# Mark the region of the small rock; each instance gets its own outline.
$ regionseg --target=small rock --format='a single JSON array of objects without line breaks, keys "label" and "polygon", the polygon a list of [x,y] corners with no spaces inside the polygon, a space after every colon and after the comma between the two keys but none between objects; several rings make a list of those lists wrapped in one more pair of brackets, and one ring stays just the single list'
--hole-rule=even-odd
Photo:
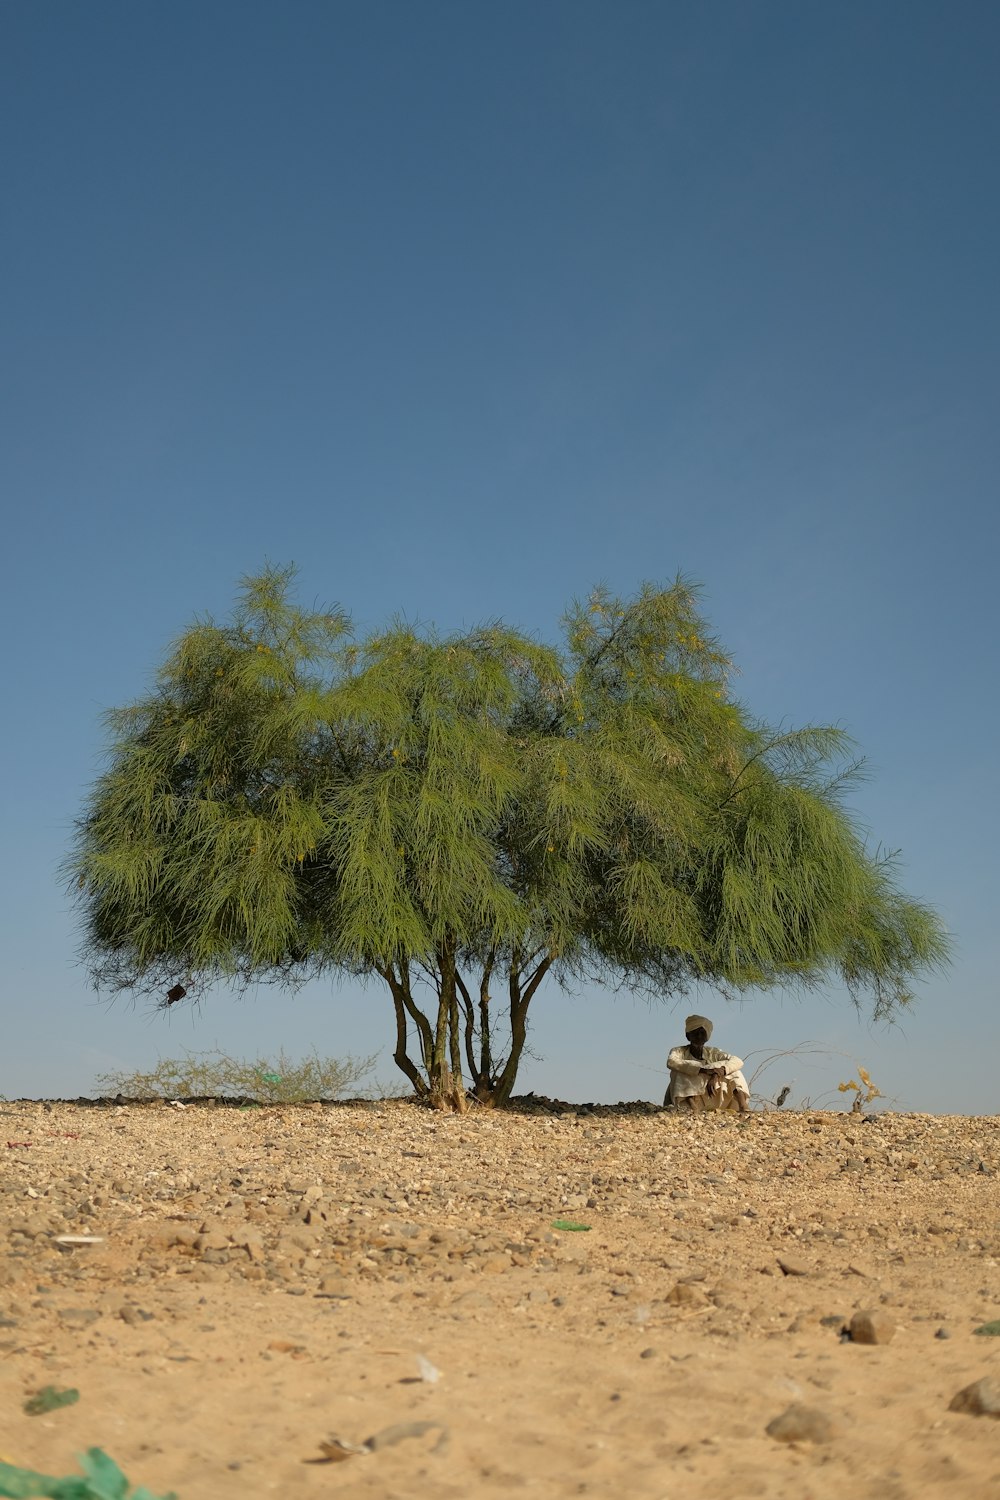
[{"label": "small rock", "polygon": [[487,1294],[476,1291],[471,1291],[462,1294],[452,1299],[447,1299],[447,1305],[465,1312],[471,1310],[479,1310],[483,1311],[492,1310],[495,1305],[493,1301]]},{"label": "small rock", "polygon": [[101,1310],[90,1308],[65,1308],[58,1310],[58,1315],[63,1323],[78,1327],[85,1327],[98,1320],[101,1316]]},{"label": "small rock", "polygon": [[126,1304],[119,1309],[119,1318],[129,1326],[139,1326],[142,1322],[154,1320],[154,1314],[132,1305]]},{"label": "small rock", "polygon": [[985,1377],[962,1389],[954,1396],[949,1404],[949,1410],[980,1416],[985,1415],[1000,1420],[1000,1379]]},{"label": "small rock", "polygon": [[779,1257],[777,1263],[784,1275],[802,1277],[812,1275],[812,1269],[800,1261]]},{"label": "small rock", "polygon": [[25,1219],[17,1221],[11,1225],[11,1233],[17,1232],[28,1238],[34,1239],[49,1234],[51,1228],[48,1216],[41,1213],[31,1215]]},{"label": "small rock", "polygon": [[772,1439],[781,1442],[802,1442],[825,1443],[837,1435],[837,1426],[827,1413],[817,1408],[813,1408],[800,1404],[793,1404],[768,1424],[765,1430]]},{"label": "small rock", "polygon": [[648,1360],[657,1357],[657,1351],[655,1347],[648,1347],[641,1351],[639,1357],[644,1360]]},{"label": "small rock", "polygon": [[211,1251],[221,1251],[227,1249],[230,1243],[229,1236],[222,1231],[213,1229],[199,1234],[195,1240],[195,1248],[202,1254]]},{"label": "small rock", "polygon": [[676,1284],[666,1296],[665,1301],[674,1306],[700,1307],[709,1305],[709,1300],[705,1292],[699,1287],[689,1282],[682,1282]]},{"label": "small rock", "polygon": [[941,1340],[950,1339],[952,1335],[950,1330],[942,1326],[937,1329],[935,1333],[935,1338]]},{"label": "small rock", "polygon": [[334,1298],[350,1298],[353,1294],[353,1285],[345,1276],[332,1276],[321,1279],[317,1294],[321,1297]]},{"label": "small rock", "polygon": [[848,1331],[852,1342],[869,1345],[880,1345],[889,1343],[894,1335],[896,1326],[892,1318],[887,1314],[877,1309],[857,1311],[852,1317],[848,1326]]}]

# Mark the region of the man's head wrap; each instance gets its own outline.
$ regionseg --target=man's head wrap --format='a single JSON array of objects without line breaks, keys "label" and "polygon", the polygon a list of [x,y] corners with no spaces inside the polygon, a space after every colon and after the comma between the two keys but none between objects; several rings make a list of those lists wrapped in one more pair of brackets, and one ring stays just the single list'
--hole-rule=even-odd
[{"label": "man's head wrap", "polygon": [[713,1030],[713,1022],[704,1016],[696,1015],[691,1015],[687,1017],[685,1024],[685,1035],[690,1037],[691,1033],[701,1028],[705,1029],[708,1038],[710,1038]]}]

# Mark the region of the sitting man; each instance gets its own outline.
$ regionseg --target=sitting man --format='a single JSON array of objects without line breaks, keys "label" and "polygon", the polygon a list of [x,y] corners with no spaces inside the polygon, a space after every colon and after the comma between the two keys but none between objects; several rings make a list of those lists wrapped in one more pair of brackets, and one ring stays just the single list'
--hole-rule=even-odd
[{"label": "sitting man", "polygon": [[742,1072],[743,1060],[707,1044],[714,1024],[704,1016],[692,1015],[685,1022],[687,1045],[672,1049],[667,1060],[671,1079],[664,1100],[664,1106],[672,1105],[694,1111],[736,1109],[743,1114],[749,1109],[749,1089]]}]

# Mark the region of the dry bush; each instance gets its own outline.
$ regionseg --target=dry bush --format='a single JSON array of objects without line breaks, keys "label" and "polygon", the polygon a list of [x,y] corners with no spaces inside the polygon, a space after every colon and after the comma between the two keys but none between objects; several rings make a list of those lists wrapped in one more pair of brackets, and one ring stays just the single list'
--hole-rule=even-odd
[{"label": "dry bush", "polygon": [[204,1052],[185,1052],[182,1058],[159,1059],[151,1071],[130,1073],[119,1070],[99,1074],[94,1088],[105,1096],[118,1094],[135,1099],[241,1098],[265,1104],[287,1104],[335,1100],[357,1092],[360,1082],[372,1071],[376,1058],[322,1058],[315,1050],[299,1062],[281,1052],[274,1058],[241,1059],[230,1057],[218,1050]]}]

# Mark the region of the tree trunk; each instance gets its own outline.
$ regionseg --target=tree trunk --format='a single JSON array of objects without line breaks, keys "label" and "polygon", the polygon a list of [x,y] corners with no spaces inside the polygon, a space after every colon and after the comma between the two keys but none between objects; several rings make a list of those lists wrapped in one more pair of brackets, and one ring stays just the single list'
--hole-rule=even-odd
[{"label": "tree trunk", "polygon": [[458,1027],[458,1004],[456,980],[455,948],[453,942],[445,942],[440,946],[436,955],[437,970],[440,982],[431,1064],[428,1078],[430,1099],[436,1108],[462,1110],[465,1106],[465,1099],[461,1057],[461,1042]]},{"label": "tree trunk", "polygon": [[460,1028],[457,988],[453,983],[449,1009],[450,1050],[452,1093],[452,1105],[456,1112],[463,1113],[468,1108],[462,1068],[462,1044]]},{"label": "tree trunk", "polygon": [[495,960],[492,954],[483,969],[480,982],[479,998],[480,1054],[479,1076],[476,1081],[476,1096],[481,1103],[493,1105],[494,1101],[494,1063],[492,1053],[491,1024],[489,987]]},{"label": "tree trunk", "polygon": [[526,983],[522,985],[523,971],[516,958],[511,961],[508,978],[508,986],[510,1002],[511,1050],[493,1091],[493,1102],[501,1108],[510,1100],[527,1034],[526,1020],[529,1004],[542,980],[553,962],[552,956],[547,954],[530,975]]},{"label": "tree trunk", "polygon": [[396,1064],[412,1084],[418,1097],[427,1097],[428,1085],[409,1056],[407,1050],[407,1014],[414,1020],[426,1069],[430,1040],[430,1029],[426,1019],[415,1005],[410,990],[408,973],[402,968],[399,976],[391,968],[380,969],[379,973],[390,987],[396,1020],[396,1044],[393,1057]]},{"label": "tree trunk", "polygon": [[473,1092],[477,1091],[480,1080],[480,1074],[475,1055],[475,1014],[471,997],[460,972],[456,969],[456,984],[462,1007],[464,1052]]},{"label": "tree trunk", "polygon": [[[473,1000],[457,969],[454,942],[442,943],[436,954],[437,1012],[432,1023],[413,998],[408,967],[403,964],[378,969],[392,993],[396,1024],[396,1046],[392,1057],[420,1097],[439,1109],[463,1112],[468,1106],[463,1067],[463,1039],[474,1098],[485,1107],[503,1107],[511,1098],[527,1036],[527,1011],[533,997],[554,959],[547,954],[531,968],[538,954],[527,960],[518,954],[509,961],[508,980],[511,1047],[501,1069],[492,1052],[490,983],[497,957],[491,953],[481,973],[478,1001],[479,1060],[475,1058],[476,1015]],[[414,1024],[420,1045],[423,1075],[406,1050],[408,1020]]]}]

